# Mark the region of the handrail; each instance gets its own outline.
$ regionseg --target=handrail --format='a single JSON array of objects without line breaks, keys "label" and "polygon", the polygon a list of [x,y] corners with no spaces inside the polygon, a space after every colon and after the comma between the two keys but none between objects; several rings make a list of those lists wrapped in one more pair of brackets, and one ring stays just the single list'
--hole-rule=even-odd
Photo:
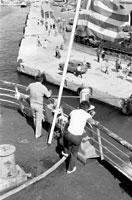
[{"label": "handrail", "polygon": [[[126,153],[122,151],[114,145],[104,138],[102,139],[105,141],[117,150],[119,151],[125,156],[129,157]],[[101,138],[102,138],[102,137],[101,136]],[[104,146],[104,148],[105,148],[105,147]]]},{"label": "handrail", "polygon": [[13,90],[8,89],[0,87],[0,91],[1,90],[7,91],[15,93],[15,91]]},{"label": "handrail", "polygon": [[127,148],[128,150],[132,151],[132,145],[126,141],[122,138],[117,135],[102,125],[100,123],[100,125],[99,129],[104,133],[115,140],[116,141],[120,144]]},{"label": "handrail", "polygon": [[[123,146],[127,149],[131,152],[131,147],[129,150],[128,147],[129,146],[124,146],[124,140],[123,139],[119,137],[119,138],[123,140],[120,141],[123,141],[123,145],[119,140],[114,137],[110,137],[114,135],[114,136],[117,135],[113,133],[109,135],[105,131],[109,129],[103,129],[103,132],[101,128],[102,125],[100,125],[100,129],[95,129],[94,132],[92,128],[92,130],[87,127],[89,131],[90,131],[96,135],[97,137],[92,137],[90,138],[94,143],[93,145],[98,153],[100,154],[101,158],[101,160],[105,160],[109,163],[115,168],[123,174],[129,179],[132,181],[132,163],[130,162],[129,153],[127,154],[122,150],[120,148],[121,147]],[[109,139],[111,140],[112,139],[117,142],[121,146],[118,148],[117,146],[112,143]],[[109,136],[108,137],[106,140],[105,135]],[[100,140],[100,143],[97,141]],[[125,144],[127,143],[125,140]],[[103,144],[105,141],[105,145]],[[111,133],[110,130],[109,132]],[[128,144],[130,145],[129,142]],[[99,137],[98,139],[98,135]],[[95,144],[96,142],[96,146]]]},{"label": "handrail", "polygon": [[101,160],[104,160],[103,148],[102,147],[102,142],[99,129],[97,129],[97,134],[98,138],[99,148],[100,152]]},{"label": "handrail", "polygon": [[0,96],[10,97],[16,99],[15,96],[10,95],[8,94],[0,93]]}]

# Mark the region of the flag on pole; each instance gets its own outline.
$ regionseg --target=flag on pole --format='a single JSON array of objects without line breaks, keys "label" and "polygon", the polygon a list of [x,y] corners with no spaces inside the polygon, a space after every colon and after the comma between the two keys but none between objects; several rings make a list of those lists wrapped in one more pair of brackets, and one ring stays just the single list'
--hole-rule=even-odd
[{"label": "flag on pole", "polygon": [[121,36],[120,31],[120,27],[124,25],[129,20],[129,16],[128,14],[122,5],[118,4],[116,4],[111,0],[84,0],[83,6],[82,7],[82,11],[81,11],[79,16],[78,25],[82,26],[83,28],[87,28],[88,32],[89,34],[89,32],[93,35],[94,35],[98,38],[103,40],[112,41],[112,42],[117,40],[119,41],[124,36]]}]

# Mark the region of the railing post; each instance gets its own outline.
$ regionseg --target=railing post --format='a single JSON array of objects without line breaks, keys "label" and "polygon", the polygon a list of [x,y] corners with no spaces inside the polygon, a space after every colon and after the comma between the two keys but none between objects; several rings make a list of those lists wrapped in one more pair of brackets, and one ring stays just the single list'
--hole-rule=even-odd
[{"label": "railing post", "polygon": [[97,129],[97,134],[98,138],[99,148],[101,159],[101,160],[105,160],[104,159],[103,151],[101,138],[100,131],[101,130]]}]

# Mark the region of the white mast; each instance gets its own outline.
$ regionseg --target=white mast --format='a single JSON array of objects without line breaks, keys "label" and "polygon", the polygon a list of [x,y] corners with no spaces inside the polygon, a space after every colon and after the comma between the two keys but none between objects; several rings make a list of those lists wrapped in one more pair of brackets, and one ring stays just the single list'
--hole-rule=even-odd
[{"label": "white mast", "polygon": [[[63,90],[65,79],[67,71],[68,65],[68,64],[70,57],[72,47],[75,31],[77,22],[80,8],[81,2],[81,0],[78,0],[76,11],[74,21],[72,30],[69,44],[67,56],[66,61],[64,67],[62,78],[60,87],[59,91],[57,104],[56,109],[57,110],[58,110],[60,106],[61,98]],[[55,112],[52,124],[50,133],[49,137],[48,144],[51,144],[52,139],[54,130],[57,117],[57,112]],[[92,0],[89,0],[89,6],[91,1]]]}]

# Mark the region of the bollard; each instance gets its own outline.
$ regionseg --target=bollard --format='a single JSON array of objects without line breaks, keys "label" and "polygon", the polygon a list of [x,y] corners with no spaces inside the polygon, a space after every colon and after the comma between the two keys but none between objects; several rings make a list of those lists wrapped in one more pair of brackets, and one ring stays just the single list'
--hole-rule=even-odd
[{"label": "bollard", "polygon": [[15,162],[15,158],[14,153],[16,149],[13,145],[7,144],[2,144],[4,145],[0,145],[0,178],[12,178],[16,176],[17,174],[17,172]]},{"label": "bollard", "polygon": [[80,93],[80,103],[83,101],[88,101],[89,102],[90,93],[91,93],[90,89],[88,88],[83,88]]}]

